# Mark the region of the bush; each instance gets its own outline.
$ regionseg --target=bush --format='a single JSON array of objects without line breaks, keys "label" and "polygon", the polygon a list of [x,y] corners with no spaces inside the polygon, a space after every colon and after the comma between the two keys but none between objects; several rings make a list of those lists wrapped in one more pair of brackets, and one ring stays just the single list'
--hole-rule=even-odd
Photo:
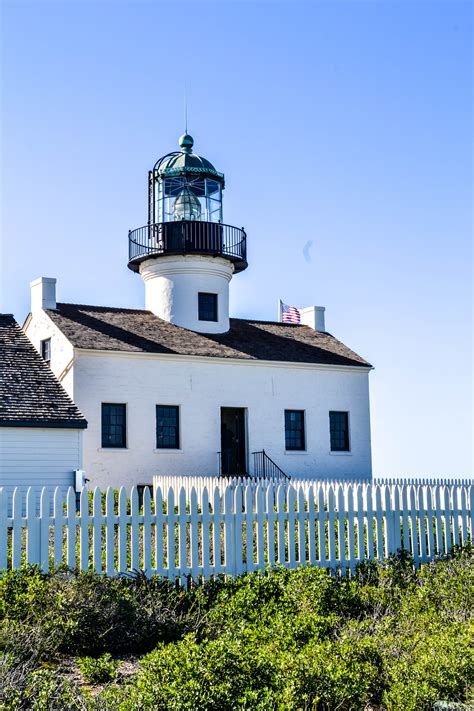
[{"label": "bush", "polygon": [[85,681],[95,684],[105,683],[111,681],[115,678],[117,673],[118,661],[114,660],[108,652],[98,658],[88,657],[78,658],[77,662]]},{"label": "bush", "polygon": [[[382,563],[363,563],[352,578],[331,575],[328,571],[310,566],[296,570],[276,569],[227,581],[221,578],[184,590],[158,578],[148,579],[141,575],[113,579],[87,574],[56,573],[44,576],[35,568],[7,573],[0,581],[0,648],[4,650],[4,662],[0,666],[0,708],[74,709],[131,711],[135,709],[311,709],[321,711],[375,708],[381,711],[429,711],[437,701],[468,703],[473,702],[472,597],[473,581],[472,548],[454,551],[451,556],[416,569],[404,550]],[[78,688],[76,679],[68,671],[75,666],[63,656],[85,656],[77,662],[89,684],[107,683],[102,690]],[[128,677],[117,673],[117,655],[131,652],[142,657]]]},{"label": "bush", "polygon": [[117,653],[150,651],[159,641],[171,641],[179,639],[194,626],[193,600],[182,589],[156,577],[148,580],[143,574],[131,577],[110,578],[89,573],[70,573],[42,574],[36,567],[17,571],[8,571],[0,581],[0,621],[3,617],[0,635],[0,648],[9,651],[22,658],[34,656],[42,660],[52,659],[58,653],[98,655],[105,652]]}]

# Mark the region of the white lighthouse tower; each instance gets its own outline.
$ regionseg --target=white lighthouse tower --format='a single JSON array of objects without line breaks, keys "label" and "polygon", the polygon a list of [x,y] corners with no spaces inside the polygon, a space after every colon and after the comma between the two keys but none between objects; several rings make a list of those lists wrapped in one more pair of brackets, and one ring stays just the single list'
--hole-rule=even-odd
[{"label": "white lighthouse tower", "polygon": [[245,230],[222,223],[222,193],[225,183],[223,174],[218,172],[211,163],[193,152],[193,138],[187,133],[179,138],[180,150],[167,154],[158,160],[149,174],[148,225],[129,232],[129,268],[141,275],[145,284],[145,307],[157,316],[181,327],[204,333],[222,333],[229,330],[229,285],[232,275],[247,268]]}]

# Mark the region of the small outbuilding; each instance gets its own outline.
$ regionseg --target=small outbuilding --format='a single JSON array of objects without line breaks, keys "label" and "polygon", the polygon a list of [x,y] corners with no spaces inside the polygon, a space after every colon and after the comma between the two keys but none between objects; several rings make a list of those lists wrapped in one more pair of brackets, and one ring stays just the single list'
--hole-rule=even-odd
[{"label": "small outbuilding", "polygon": [[87,421],[70,398],[51,370],[48,364],[35,349],[11,314],[0,314],[0,486],[12,492],[16,486],[25,491],[29,486],[40,487],[59,487],[64,490],[75,484],[75,471],[83,469],[82,450],[83,431],[87,426]]}]

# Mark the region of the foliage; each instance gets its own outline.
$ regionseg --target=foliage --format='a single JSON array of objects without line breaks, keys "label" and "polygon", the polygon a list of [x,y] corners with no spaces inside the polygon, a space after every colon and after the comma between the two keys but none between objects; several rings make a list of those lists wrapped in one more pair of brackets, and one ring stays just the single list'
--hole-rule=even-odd
[{"label": "foliage", "polygon": [[112,680],[116,677],[118,664],[118,661],[114,660],[110,653],[106,653],[97,658],[89,657],[88,656],[77,659],[78,665],[85,680],[93,684],[101,684]]},{"label": "foliage", "polygon": [[[405,550],[381,563],[364,563],[351,578],[310,566],[296,570],[275,569],[230,580],[217,579],[185,590],[165,581],[140,575],[115,579],[63,571],[45,575],[33,568],[6,573],[0,581],[0,649],[5,653],[0,669],[0,709],[34,708],[111,709],[122,711],[137,709],[301,709],[350,711],[367,708],[392,711],[430,710],[437,701],[468,703],[474,701],[470,680],[474,678],[473,631],[472,623],[474,568],[471,548],[463,547],[446,559],[416,568]],[[77,661],[85,681],[94,685],[94,693],[67,674],[67,660],[78,655],[88,655]],[[127,652],[140,656],[131,674],[122,675],[119,657]]]}]

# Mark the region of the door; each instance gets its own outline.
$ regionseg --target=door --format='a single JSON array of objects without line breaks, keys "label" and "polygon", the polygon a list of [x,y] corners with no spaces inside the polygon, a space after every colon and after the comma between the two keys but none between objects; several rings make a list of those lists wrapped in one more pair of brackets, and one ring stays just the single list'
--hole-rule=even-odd
[{"label": "door", "polygon": [[224,476],[247,476],[246,453],[245,412],[245,408],[227,408],[221,408],[221,474]]}]

